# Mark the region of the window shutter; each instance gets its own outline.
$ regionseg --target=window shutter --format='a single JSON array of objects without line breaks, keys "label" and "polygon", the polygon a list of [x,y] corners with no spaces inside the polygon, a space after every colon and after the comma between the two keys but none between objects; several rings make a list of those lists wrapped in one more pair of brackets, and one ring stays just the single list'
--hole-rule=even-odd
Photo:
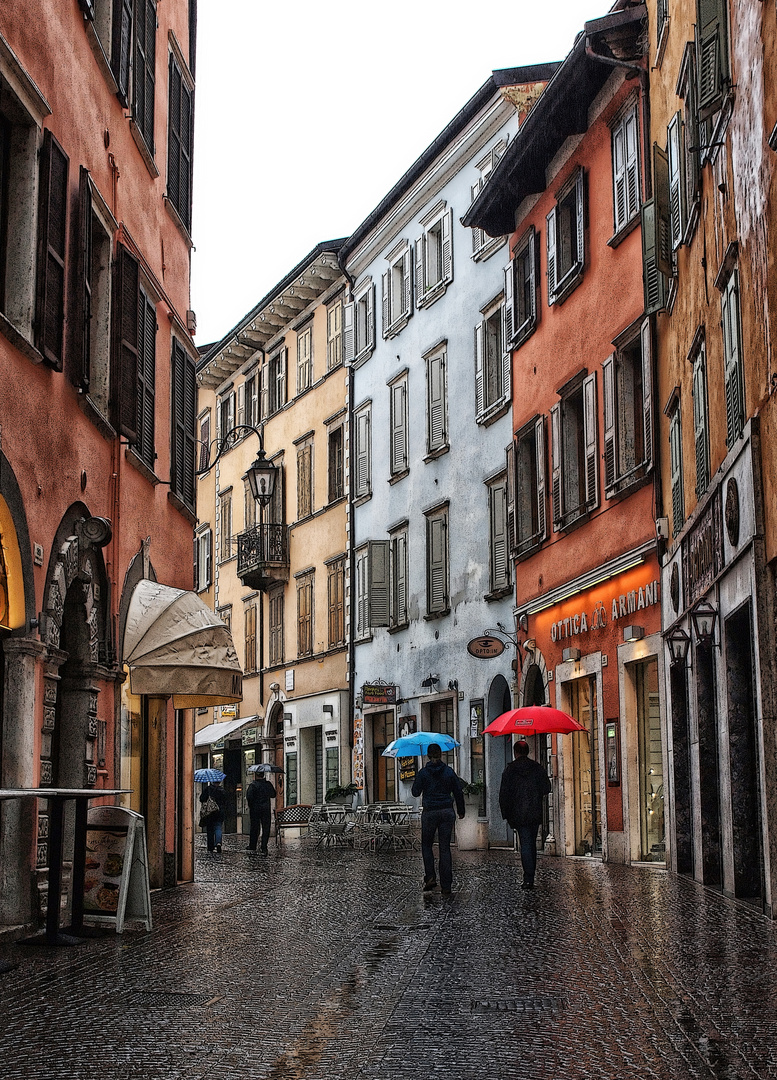
[{"label": "window shutter", "polygon": [[410,316],[412,308],[413,268],[412,248],[408,248],[403,255],[403,286],[402,309],[404,316]]},{"label": "window shutter", "polygon": [[673,526],[673,536],[679,532],[684,522],[684,502],[682,478],[682,458],[680,412],[678,407],[672,415],[670,423],[670,456]]},{"label": "window shutter", "polygon": [[260,383],[261,411],[260,419],[265,420],[269,414],[269,394],[270,368],[269,362],[266,362],[261,368],[259,373]]},{"label": "window shutter", "polygon": [[[472,244],[473,254],[477,254],[482,248],[485,242],[485,235],[482,229],[478,228],[472,228]],[[479,180],[479,182],[471,186],[471,203],[474,203],[481,190],[482,184]]]},{"label": "window shutter", "polygon": [[435,517],[428,520],[428,609],[431,614],[445,610],[447,606],[447,584],[445,521],[444,517]]},{"label": "window shutter", "polygon": [[587,509],[592,509],[599,506],[598,459],[598,425],[596,379],[596,371],[584,379],[583,386],[583,413],[585,453],[585,477],[586,491],[585,500]]},{"label": "window shutter", "polygon": [[516,525],[516,498],[522,498],[524,493],[518,493],[516,486],[516,447],[514,438],[506,448],[506,494],[505,498],[506,526],[506,537],[507,549],[510,557],[514,558],[516,554],[518,541]]},{"label": "window shutter", "polygon": [[677,248],[681,245],[686,217],[685,159],[683,151],[682,126],[682,115],[678,112],[671,120],[667,132],[667,147],[669,194],[669,209],[672,247]]},{"label": "window shutter", "polygon": [[369,550],[365,549],[357,554],[356,559],[356,606],[357,626],[356,631],[357,637],[363,637],[367,632],[369,627],[368,610],[368,572]]},{"label": "window shutter", "polygon": [[395,593],[393,615],[395,624],[401,625],[407,621],[407,538],[403,532],[395,536],[393,543],[394,566],[393,571],[393,580]]},{"label": "window shutter", "polygon": [[725,385],[727,446],[731,447],[741,434],[744,426],[744,401],[739,310],[738,275],[736,269],[732,274],[721,297],[724,350],[724,381]]},{"label": "window shutter", "polygon": [[112,35],[111,65],[118,88],[117,95],[123,107],[129,107],[129,96],[130,64],[133,33],[133,0],[113,0]]},{"label": "window shutter", "polygon": [[198,470],[205,471],[210,465],[210,411],[200,419],[199,461]]},{"label": "window shutter", "polygon": [[390,282],[390,271],[386,271],[381,275],[382,285],[382,333],[385,338],[391,325]]},{"label": "window shutter", "polygon": [[708,467],[706,389],[704,373],[703,352],[695,361],[693,371],[693,400],[694,430],[696,461],[696,493],[699,497],[706,489],[708,485]]},{"label": "window shutter", "polygon": [[199,581],[199,551],[200,537],[195,535],[193,539],[193,589],[195,592],[199,590],[200,586]]},{"label": "window shutter", "polygon": [[69,374],[72,383],[82,390],[88,391],[91,377],[91,274],[92,252],[92,199],[89,172],[81,165],[79,180],[79,195],[77,221],[73,237],[73,245],[75,252],[75,264],[73,274],[73,302],[70,314],[72,321],[72,347],[70,351]]},{"label": "window shutter", "polygon": [[504,301],[502,309],[503,321],[503,347],[505,351],[509,351],[514,338],[514,333],[517,323],[515,308],[515,294],[514,283],[515,261],[513,258],[504,269]]},{"label": "window shutter", "polygon": [[288,348],[284,346],[280,351],[276,376],[277,378],[277,391],[276,402],[279,409],[286,403],[287,399],[286,393],[287,381],[288,355]]},{"label": "window shutter", "polygon": [[535,423],[536,471],[537,515],[538,529],[538,542],[547,538],[546,485],[546,423],[545,416],[540,416]]},{"label": "window shutter", "polygon": [[359,496],[368,494],[370,489],[370,459],[369,452],[370,430],[369,413],[366,411],[359,414],[357,419],[356,446],[356,489],[355,494]]},{"label": "window shutter", "polygon": [[484,391],[484,343],[485,325],[483,321],[476,325],[474,333],[475,353],[475,385],[476,407],[476,417],[480,417],[484,410],[484,404],[485,400]]},{"label": "window shutter", "polygon": [[[529,292],[529,310],[528,315],[532,329],[538,322],[538,311],[537,300],[540,266],[539,238],[533,226],[529,232],[528,245],[528,272],[529,278],[527,283]],[[517,299],[514,293],[513,301],[515,310]],[[517,318],[514,322],[514,329],[517,322]]]},{"label": "window shutter", "polygon": [[626,118],[625,127],[625,159],[626,181],[626,207],[627,221],[631,220],[639,211],[641,194],[639,172],[639,126],[636,106]]},{"label": "window shutter", "polygon": [[155,406],[155,347],[157,327],[155,306],[141,290],[140,299],[138,346],[138,433],[137,448],[139,455],[152,470],[155,464],[155,440],[154,436]]},{"label": "window shutter", "polygon": [[511,582],[508,567],[508,532],[507,528],[506,485],[500,485],[489,487],[491,550],[491,588],[495,590],[504,588]]},{"label": "window shutter", "polygon": [[238,426],[245,425],[245,382],[237,388],[237,401],[236,424]]},{"label": "window shutter", "polygon": [[510,399],[512,392],[511,368],[512,348],[509,342],[505,337],[504,333],[505,329],[505,317],[504,313],[505,309],[505,304],[502,305],[502,345],[501,368],[501,390],[500,397],[504,399]]},{"label": "window shutter", "polygon": [[49,130],[45,128],[40,161],[36,310],[36,344],[48,364],[56,370],[62,371],[64,351],[65,265],[68,193],[68,172],[69,158]]},{"label": "window shutter", "polygon": [[167,194],[186,228],[191,228],[191,175],[193,127],[192,123],[193,103],[192,92],[186,83],[172,52],[169,63],[169,102]]},{"label": "window shutter", "polygon": [[658,249],[659,245],[658,228],[655,199],[651,199],[642,205],[642,226],[643,280],[645,311],[648,315],[664,310],[666,303],[667,286],[665,277],[658,265]]},{"label": "window shutter", "polygon": [[213,538],[212,530],[208,529],[201,538],[201,545],[204,540],[205,548],[205,587],[209,587],[212,581]]},{"label": "window shutter", "polygon": [[442,279],[445,284],[450,284],[453,280],[453,254],[452,250],[453,242],[452,209],[449,209],[443,216],[441,223],[442,265]]},{"label": "window shutter", "polygon": [[700,117],[704,119],[712,115],[722,104],[724,87],[729,75],[726,11],[726,0],[697,0],[697,57],[699,108]]},{"label": "window shutter", "polygon": [[430,452],[436,450],[445,445],[446,441],[445,418],[445,353],[439,353],[428,360],[427,370],[428,386],[428,448]]},{"label": "window shutter", "polygon": [[611,354],[602,364],[604,430],[603,434],[604,442],[604,485],[606,493],[612,488],[616,480],[616,412],[615,389],[615,355]]},{"label": "window shutter", "polygon": [[406,415],[406,385],[403,381],[393,385],[390,389],[391,397],[391,457],[390,466],[392,475],[401,472],[407,467],[407,438]]},{"label": "window shutter", "polygon": [[576,266],[580,271],[584,267],[585,261],[585,174],[582,168],[578,172],[575,185],[576,230],[577,242],[576,254],[577,260]]},{"label": "window shutter", "polygon": [[154,154],[154,118],[155,72],[156,6],[156,0],[141,0],[136,4],[137,22],[135,30],[135,48],[133,78],[134,103],[133,116],[152,155]]},{"label": "window shutter", "polygon": [[548,303],[550,306],[555,302],[557,285],[556,274],[556,207],[548,214],[546,219],[547,227],[547,236],[546,240],[547,248]]},{"label": "window shutter", "polygon": [[551,421],[551,459],[552,481],[552,502],[553,530],[558,532],[561,527],[562,515],[561,492],[562,468],[561,419],[561,402],[553,404],[550,409]]},{"label": "window shutter", "polygon": [[389,626],[389,541],[370,541],[369,546],[369,626],[374,627]]},{"label": "window shutter", "polygon": [[114,291],[112,311],[113,345],[113,369],[111,379],[113,426],[134,445],[138,440],[138,415],[137,408],[138,386],[138,353],[140,294],[138,262],[127,249],[119,243],[114,268]]},{"label": "window shutter", "polygon": [[344,305],[343,310],[343,355],[345,364],[352,363],[355,355],[354,309],[354,303],[349,303]]},{"label": "window shutter", "polygon": [[196,414],[196,380],[193,363],[177,339],[172,340],[173,393],[173,456],[171,473],[173,478],[173,490],[187,506],[194,508],[195,498],[195,436]]},{"label": "window shutter", "polygon": [[415,257],[415,297],[417,306],[422,302],[426,291],[425,272],[425,267],[426,263],[425,256],[426,234],[424,234],[415,241],[414,249]]},{"label": "window shutter", "polygon": [[612,133],[613,182],[614,196],[614,226],[616,233],[625,225],[628,220],[627,203],[626,148],[625,122],[621,122],[614,129]]},{"label": "window shutter", "polygon": [[652,329],[650,320],[646,319],[643,323],[641,329],[641,340],[643,399],[644,462],[646,471],[650,470],[653,465],[653,372],[652,349]]},{"label": "window shutter", "polygon": [[656,258],[658,269],[668,277],[673,275],[671,235],[671,225],[668,160],[667,153],[654,143],[654,196],[656,220],[655,226],[656,242]]},{"label": "window shutter", "polygon": [[374,283],[369,286],[366,296],[366,348],[372,350],[375,346],[375,285]]}]

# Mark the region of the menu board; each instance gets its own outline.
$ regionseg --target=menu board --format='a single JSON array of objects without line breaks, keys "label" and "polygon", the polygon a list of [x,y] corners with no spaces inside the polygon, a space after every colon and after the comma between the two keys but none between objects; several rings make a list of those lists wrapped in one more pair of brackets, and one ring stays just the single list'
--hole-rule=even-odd
[{"label": "menu board", "polygon": [[86,845],[86,857],[83,887],[83,909],[85,918],[92,922],[115,924],[117,933],[121,933],[126,919],[135,919],[143,922],[147,931],[151,929],[150,891],[144,819],[141,815],[120,807],[93,807],[88,811]]}]

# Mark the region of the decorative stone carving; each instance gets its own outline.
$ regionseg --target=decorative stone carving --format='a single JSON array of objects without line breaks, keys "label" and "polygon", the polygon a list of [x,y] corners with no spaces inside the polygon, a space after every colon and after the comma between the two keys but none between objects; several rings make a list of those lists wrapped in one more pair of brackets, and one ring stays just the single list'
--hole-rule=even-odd
[{"label": "decorative stone carving", "polygon": [[740,503],[737,480],[732,476],[728,481],[726,488],[724,516],[728,539],[732,547],[736,548],[739,542],[741,516],[740,511]]},{"label": "decorative stone carving", "polygon": [[41,771],[40,769],[41,783],[44,786],[51,785],[53,781],[53,766],[51,761],[41,761]]}]

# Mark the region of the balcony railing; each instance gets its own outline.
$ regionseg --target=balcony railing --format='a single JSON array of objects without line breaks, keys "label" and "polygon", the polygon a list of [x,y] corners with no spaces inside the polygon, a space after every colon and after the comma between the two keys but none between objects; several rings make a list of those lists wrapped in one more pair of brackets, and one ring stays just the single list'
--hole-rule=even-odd
[{"label": "balcony railing", "polygon": [[238,561],[237,574],[245,585],[252,588],[265,589],[274,583],[287,581],[289,565],[287,530],[286,525],[271,523],[264,523],[255,526],[238,535]]}]

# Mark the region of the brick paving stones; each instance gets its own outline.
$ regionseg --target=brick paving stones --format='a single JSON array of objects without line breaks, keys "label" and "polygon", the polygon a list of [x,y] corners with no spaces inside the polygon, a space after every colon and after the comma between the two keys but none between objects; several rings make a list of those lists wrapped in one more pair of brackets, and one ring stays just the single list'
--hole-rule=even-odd
[{"label": "brick paving stones", "polygon": [[0,1076],[5,1080],[206,1080],[406,1080],[439,1076],[451,1080],[596,1080],[631,1077],[647,1080],[777,1080],[777,930],[757,912],[658,869],[606,865],[590,860],[541,859],[536,890],[522,892],[516,854],[508,851],[454,853],[454,895],[422,894],[420,854],[371,855],[290,845],[266,859],[245,852],[245,838],[228,836],[221,856],[198,849],[196,883],[153,896],[154,928],[93,940],[74,948],[49,950],[4,944],[0,960],[19,965],[1,975]]}]

